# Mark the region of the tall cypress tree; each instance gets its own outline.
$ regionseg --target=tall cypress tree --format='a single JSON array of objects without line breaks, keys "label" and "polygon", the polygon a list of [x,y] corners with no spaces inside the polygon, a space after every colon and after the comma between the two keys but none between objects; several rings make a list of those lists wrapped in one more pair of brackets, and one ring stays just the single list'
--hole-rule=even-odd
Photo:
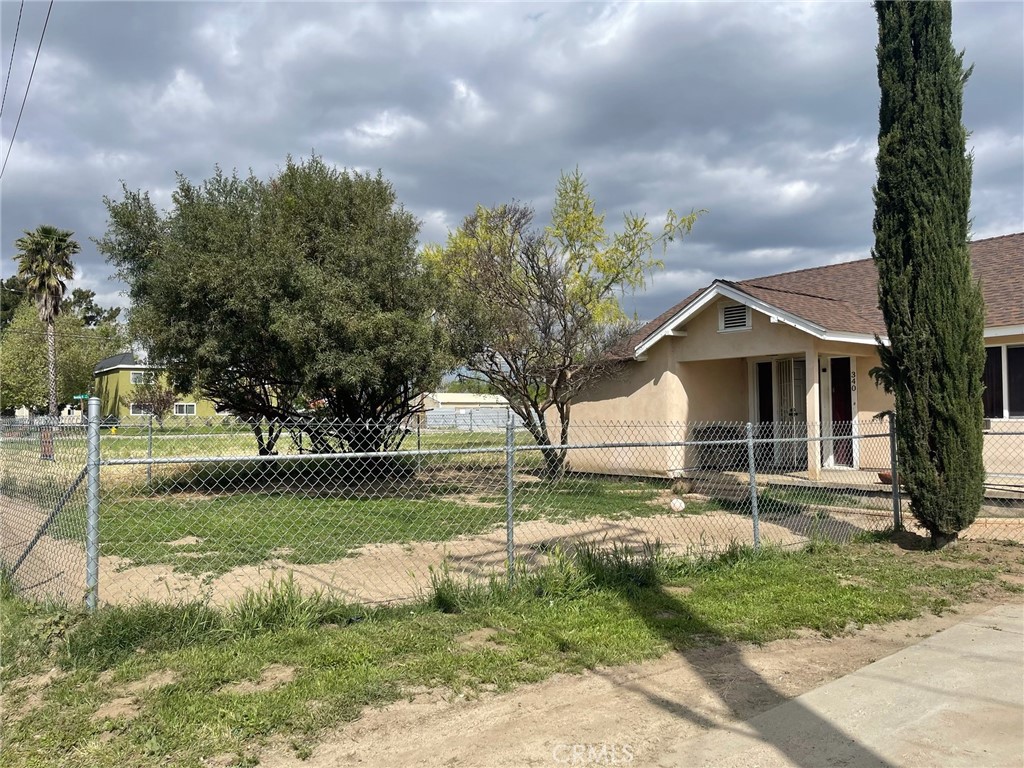
[{"label": "tall cypress tree", "polygon": [[874,371],[877,380],[894,396],[900,477],[910,496],[912,514],[931,535],[933,546],[945,546],[977,517],[983,494],[983,428],[984,308],[980,287],[972,276],[968,241],[972,159],[966,150],[966,131],[962,124],[963,87],[970,73],[951,41],[952,11],[950,2],[897,2],[875,2],[879,26],[878,73],[881,95],[873,258],[878,270],[879,303],[886,323],[890,346],[879,345],[881,366]]}]

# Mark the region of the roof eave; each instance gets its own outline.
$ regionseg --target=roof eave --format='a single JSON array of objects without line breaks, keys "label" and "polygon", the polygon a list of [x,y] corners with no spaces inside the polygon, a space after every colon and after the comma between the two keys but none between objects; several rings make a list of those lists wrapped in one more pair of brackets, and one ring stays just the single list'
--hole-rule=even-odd
[{"label": "roof eave", "polygon": [[1024,335],[1024,324],[1019,325],[999,326],[985,327],[984,334],[984,338],[995,338],[1009,336]]},{"label": "roof eave", "polygon": [[784,323],[822,340],[862,344],[876,344],[875,335],[830,330],[758,299],[725,281],[716,280],[704,292],[665,323],[657,330],[637,345],[634,351],[634,359],[638,360],[647,353],[654,344],[673,333],[676,328],[698,313],[714,300],[720,297],[728,298],[745,305],[771,318],[773,322]]},{"label": "roof eave", "polygon": [[94,376],[95,376],[112,371],[121,370],[159,370],[159,366],[153,366],[138,364],[123,364],[94,370]]}]

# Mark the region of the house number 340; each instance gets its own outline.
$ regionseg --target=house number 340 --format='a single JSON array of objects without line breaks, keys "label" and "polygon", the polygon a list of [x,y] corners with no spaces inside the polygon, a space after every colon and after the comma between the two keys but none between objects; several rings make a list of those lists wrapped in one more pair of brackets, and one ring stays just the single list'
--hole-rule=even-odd
[{"label": "house number 340", "polygon": [[855,392],[857,389],[857,375],[855,371],[851,371],[851,392]]}]

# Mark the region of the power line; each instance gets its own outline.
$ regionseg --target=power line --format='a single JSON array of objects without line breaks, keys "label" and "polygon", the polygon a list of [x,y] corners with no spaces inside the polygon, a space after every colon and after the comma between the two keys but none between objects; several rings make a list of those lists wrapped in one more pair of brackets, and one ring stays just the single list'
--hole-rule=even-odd
[{"label": "power line", "polygon": [[[101,335],[101,331],[108,329],[123,330],[124,327],[115,324],[93,328],[93,332],[75,331],[66,331],[56,330],[55,335],[61,339],[96,340],[110,339]],[[45,338],[47,333],[46,329],[36,330],[20,329],[12,328],[8,326],[0,331],[0,337],[9,334],[15,334],[32,337]]]},{"label": "power line", "polygon": [[5,171],[23,113],[38,60],[43,41],[52,9],[54,0],[50,0],[47,13],[40,37],[32,67],[19,113],[3,164],[0,168],[0,180]]},{"label": "power line", "polygon": [[21,19],[24,7],[24,0],[21,0],[16,28],[13,41],[11,54],[8,71],[4,86],[2,99],[0,99],[0,116],[2,116],[4,106],[6,99],[6,94],[8,89],[16,48]]}]

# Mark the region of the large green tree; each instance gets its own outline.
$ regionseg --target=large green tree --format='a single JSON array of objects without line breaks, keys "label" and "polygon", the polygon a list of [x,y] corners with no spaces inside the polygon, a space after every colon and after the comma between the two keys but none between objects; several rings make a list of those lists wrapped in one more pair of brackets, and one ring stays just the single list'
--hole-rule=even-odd
[{"label": "large green tree", "polygon": [[977,517],[983,493],[983,427],[984,309],[980,287],[972,276],[968,241],[972,160],[966,149],[966,131],[962,123],[963,88],[969,74],[951,41],[952,10],[949,2],[900,2],[876,2],[879,32],[878,77],[881,88],[873,257],[879,274],[879,302],[886,323],[889,345],[878,344],[881,363],[875,376],[894,397],[901,481],[910,495],[912,514],[930,534],[934,546],[944,546]]},{"label": "large green tree", "polygon": [[179,176],[170,211],[158,215],[147,194],[125,189],[123,200],[105,200],[110,217],[106,236],[97,243],[130,288],[130,325],[149,353],[150,361],[167,369],[172,386],[179,391],[198,391],[222,408],[252,421],[261,453],[271,452],[282,427],[307,433],[315,450],[377,450],[401,439],[400,423],[418,408],[416,396],[435,387],[448,363],[446,337],[434,321],[437,291],[417,252],[418,221],[401,206],[390,183],[380,176],[338,170],[315,156],[298,163],[289,158],[283,170],[268,180],[217,172],[198,184]]},{"label": "large green tree", "polygon": [[18,274],[23,280],[27,294],[36,306],[39,318],[45,325],[48,373],[48,412],[51,417],[58,416],[58,371],[55,321],[59,314],[66,289],[66,281],[74,276],[72,257],[80,251],[80,245],[72,238],[73,232],[42,224],[33,231],[28,231],[14,243],[19,253],[14,257],[18,263]]},{"label": "large green tree", "polygon": [[11,275],[0,283],[0,331],[7,327],[13,320],[16,310],[24,300],[26,295],[25,280],[16,273]]},{"label": "large green tree", "polygon": [[[19,306],[11,322],[0,334],[0,409],[6,410],[24,406],[37,413],[47,412],[49,395],[47,359],[41,352],[47,336],[47,329],[32,306],[26,302]],[[55,320],[55,335],[57,357],[60,361],[57,383],[57,399],[59,404],[70,404],[74,395],[90,393],[93,381],[93,371],[97,361],[123,351],[125,342],[121,327],[108,321],[89,328],[75,313],[62,313]]]},{"label": "large green tree", "polygon": [[120,307],[109,308],[101,306],[96,300],[96,293],[90,289],[76,288],[62,301],[62,312],[72,314],[79,318],[85,327],[93,328],[102,325],[116,322],[122,312]]},{"label": "large green tree", "polygon": [[700,211],[681,217],[669,210],[661,232],[654,232],[644,216],[627,214],[620,232],[609,232],[588,191],[586,181],[579,170],[561,175],[549,227],[536,227],[532,208],[515,202],[490,208],[480,207],[448,238],[446,245],[427,248],[427,259],[446,275],[448,290],[443,320],[461,347],[471,351],[464,370],[488,382],[492,390],[504,396],[542,450],[548,475],[557,477],[564,469],[573,399],[596,381],[613,374],[622,361],[615,351],[636,327],[619,306],[622,293],[641,288],[649,271],[663,266],[655,250],[691,231]]}]

